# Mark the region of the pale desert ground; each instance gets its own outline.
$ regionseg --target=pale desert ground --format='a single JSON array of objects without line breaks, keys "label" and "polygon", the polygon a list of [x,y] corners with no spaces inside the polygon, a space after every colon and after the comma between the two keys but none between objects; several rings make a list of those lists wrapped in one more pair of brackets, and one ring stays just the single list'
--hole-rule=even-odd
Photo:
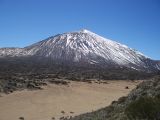
[{"label": "pale desert ground", "polygon": [[[134,81],[136,82],[129,81],[125,81],[119,80],[121,81],[108,81],[108,84],[102,84],[94,83],[90,84],[85,82],[73,82],[73,81],[68,85],[70,86],[62,85],[58,85],[50,84],[47,86],[42,90],[38,90],[30,91],[26,90],[22,91],[18,91],[8,95],[2,95],[2,97],[0,97],[0,120],[19,120],[19,117],[24,117],[24,120],[51,120],[52,117],[55,117],[57,119],[63,116],[73,116],[88,112],[99,109],[103,107],[108,106],[113,100],[117,100],[119,97],[127,95],[131,90],[137,86],[141,81]],[[126,86],[130,87],[128,88],[130,89],[125,89]],[[64,113],[61,112],[64,111]],[[69,113],[72,112],[74,113]]]}]

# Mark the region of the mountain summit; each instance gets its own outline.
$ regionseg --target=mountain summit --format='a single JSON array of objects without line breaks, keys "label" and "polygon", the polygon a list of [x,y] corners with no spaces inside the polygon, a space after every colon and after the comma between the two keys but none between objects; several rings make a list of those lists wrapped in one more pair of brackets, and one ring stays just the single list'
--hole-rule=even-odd
[{"label": "mountain summit", "polygon": [[114,41],[107,39],[96,34],[88,30],[84,29],[83,30],[72,32],[65,33],[56,35],[48,38],[32,45],[22,48],[1,48],[0,51],[0,57],[2,58],[7,56],[8,57],[39,57],[47,59],[47,58],[52,59],[55,63],[58,62],[63,62],[63,64],[73,63],[77,63],[80,65],[84,63],[87,64],[94,65],[98,65],[102,67],[110,67],[114,66],[125,67],[130,68],[136,70],[142,70],[149,71],[160,70],[160,66],[158,62],[153,60],[152,60],[141,53],[124,45]]}]

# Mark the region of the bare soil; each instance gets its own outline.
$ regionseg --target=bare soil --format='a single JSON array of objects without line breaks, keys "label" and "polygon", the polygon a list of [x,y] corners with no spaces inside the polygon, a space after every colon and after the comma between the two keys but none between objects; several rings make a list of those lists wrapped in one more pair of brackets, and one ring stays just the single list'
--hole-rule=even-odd
[{"label": "bare soil", "polygon": [[24,117],[24,120],[52,120],[52,117],[56,118],[54,119],[59,119],[60,117],[67,116],[73,116],[78,115],[84,113],[93,111],[109,105],[112,101],[116,100],[121,97],[126,95],[142,81],[132,81],[120,80],[116,81],[114,80],[105,82],[100,82],[102,83],[96,82],[96,83],[92,81],[92,83],[82,82],[71,81],[69,85],[60,85],[50,84],[44,87],[43,90],[39,90],[29,91],[30,90],[17,91],[11,94],[6,95],[2,95],[2,97],[0,97],[0,120],[19,120],[20,117]]}]

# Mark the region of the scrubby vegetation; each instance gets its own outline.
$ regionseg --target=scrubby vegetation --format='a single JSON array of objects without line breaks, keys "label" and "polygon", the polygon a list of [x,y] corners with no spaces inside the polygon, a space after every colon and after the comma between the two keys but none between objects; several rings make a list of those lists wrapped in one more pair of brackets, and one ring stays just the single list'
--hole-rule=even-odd
[{"label": "scrubby vegetation", "polygon": [[19,73],[0,73],[0,94],[1,92],[6,93],[11,93],[17,90],[29,89],[30,90],[35,90],[39,89],[38,90],[42,89],[42,86],[44,86],[48,84],[48,83],[53,84],[64,85],[68,85],[69,82],[65,81],[63,77],[58,77],[57,75],[53,74],[33,74],[27,73],[29,74]]},{"label": "scrubby vegetation", "polygon": [[158,97],[148,97],[144,96],[146,97],[141,97],[137,100],[132,102],[126,107],[125,112],[125,113],[130,120],[137,120],[135,119],[142,120],[140,119],[149,120],[159,120],[160,118],[160,98]]},{"label": "scrubby vegetation", "polygon": [[[64,80],[67,80],[82,81],[90,83],[89,79],[104,80],[130,80],[147,79],[152,77],[156,74],[154,73],[147,73],[143,71],[138,71],[124,67],[120,66],[113,67],[112,65],[104,64],[104,65],[80,63],[79,64],[75,63],[70,63],[69,61],[66,65],[63,61],[55,62],[52,60],[43,58],[43,59],[38,57],[34,58],[35,57],[17,57],[11,58],[7,57],[5,58],[1,58],[0,61],[0,92],[10,93],[16,90],[27,89],[41,89],[41,86],[48,84],[46,83],[61,84],[65,85],[69,84]],[[99,67],[103,65],[103,68]]]}]

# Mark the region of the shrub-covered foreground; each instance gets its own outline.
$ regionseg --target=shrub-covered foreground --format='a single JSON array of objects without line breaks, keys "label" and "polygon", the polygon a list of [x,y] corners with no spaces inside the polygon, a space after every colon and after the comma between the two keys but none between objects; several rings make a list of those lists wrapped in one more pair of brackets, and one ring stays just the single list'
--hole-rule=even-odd
[{"label": "shrub-covered foreground", "polygon": [[141,120],[139,119],[156,120],[154,119],[159,120],[160,118],[160,98],[156,97],[152,98],[154,97],[142,97],[137,100],[132,102],[126,107],[125,112],[125,113],[129,119],[133,120],[137,119]]},{"label": "shrub-covered foreground", "polygon": [[146,81],[137,86],[137,88],[131,91],[131,93],[126,97],[122,97],[117,101],[111,102],[113,103],[109,106],[93,112],[84,114],[79,116],[77,116],[69,120],[160,120],[160,77],[157,77],[151,80],[147,81]]}]

